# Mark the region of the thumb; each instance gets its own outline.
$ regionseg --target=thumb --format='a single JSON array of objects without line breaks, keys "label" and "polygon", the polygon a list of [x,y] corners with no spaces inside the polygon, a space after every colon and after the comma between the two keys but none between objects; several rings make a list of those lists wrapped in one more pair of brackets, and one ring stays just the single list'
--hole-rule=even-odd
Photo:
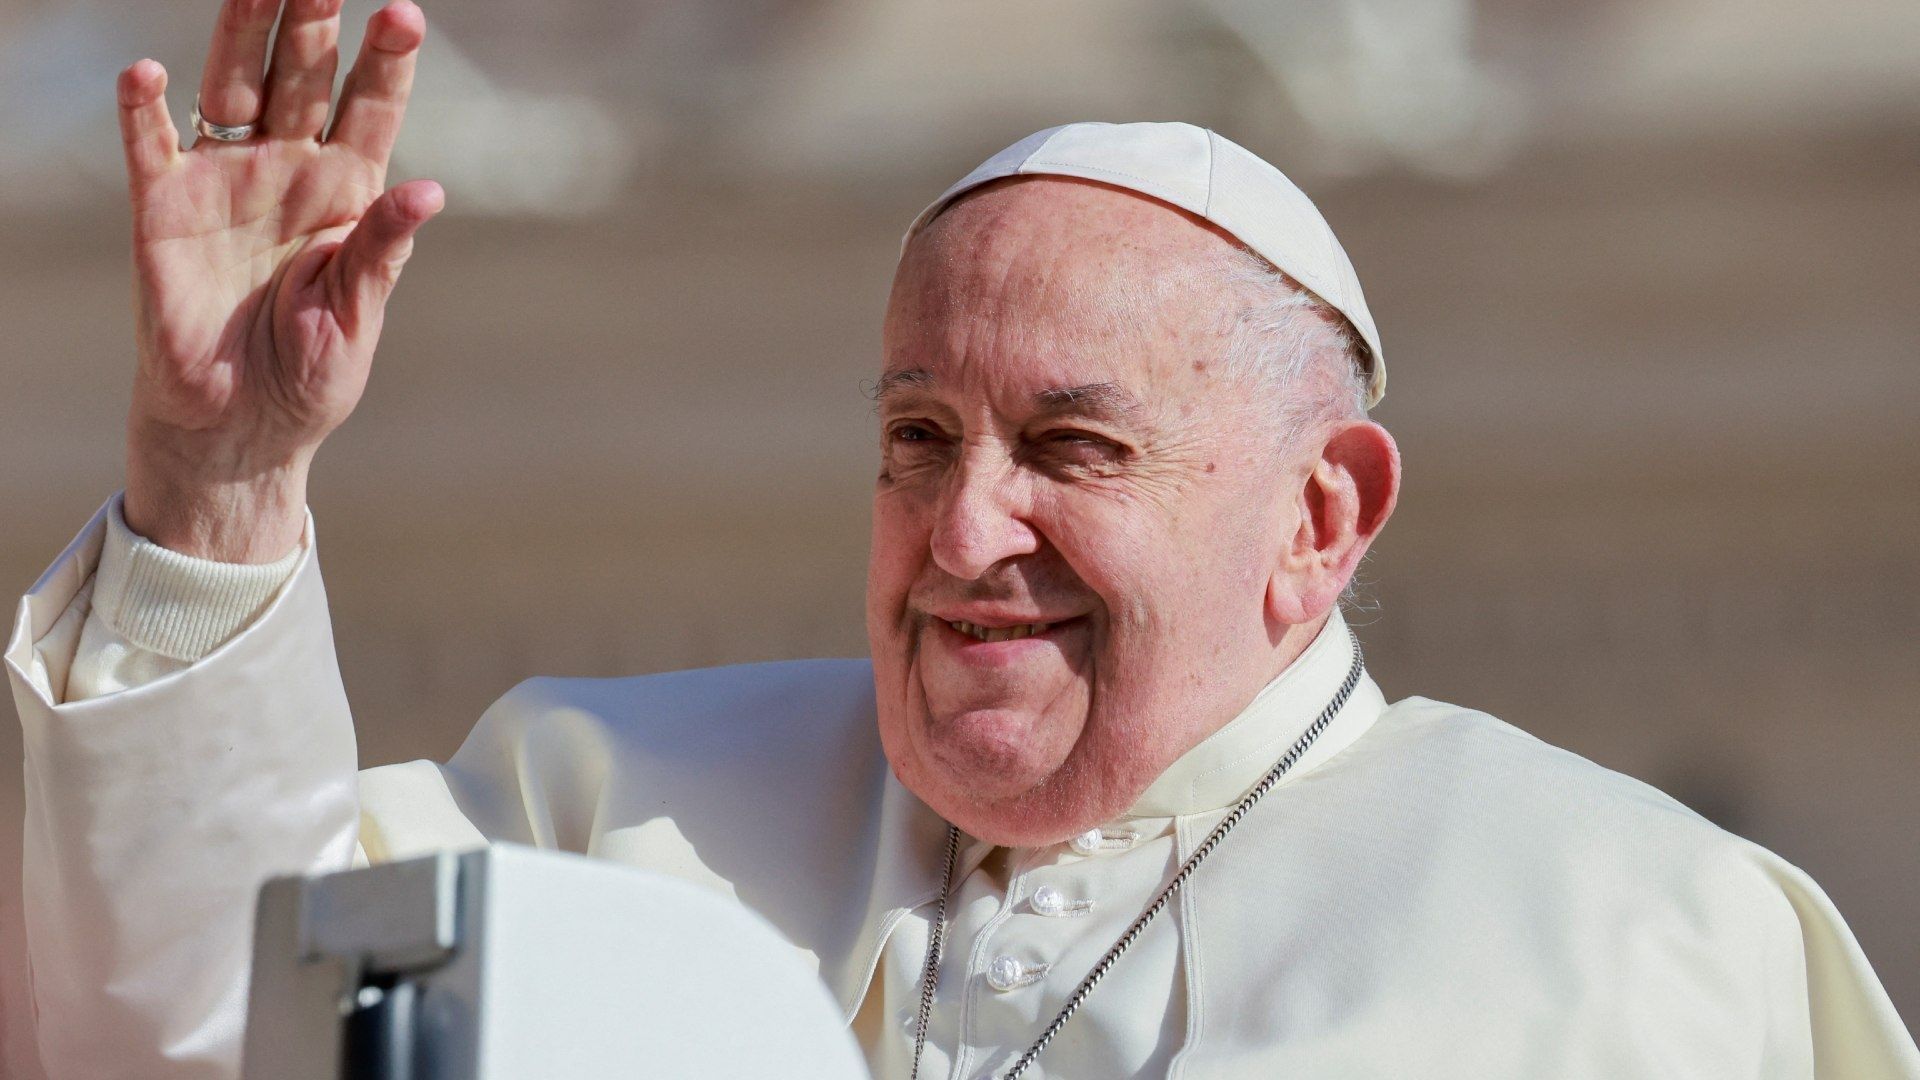
[{"label": "thumb", "polygon": [[378,318],[412,250],[415,231],[444,208],[445,198],[441,186],[430,180],[414,180],[398,185],[377,198],[339,246],[329,269],[336,277],[334,295],[340,298],[347,326]]}]

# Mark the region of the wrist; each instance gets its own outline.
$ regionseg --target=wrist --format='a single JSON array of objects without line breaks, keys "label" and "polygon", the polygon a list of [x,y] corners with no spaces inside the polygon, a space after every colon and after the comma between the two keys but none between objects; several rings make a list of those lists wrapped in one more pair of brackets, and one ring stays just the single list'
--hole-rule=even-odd
[{"label": "wrist", "polygon": [[175,660],[193,663],[210,653],[253,622],[294,574],[304,553],[298,546],[276,563],[245,564],[201,559],[182,554],[134,535],[124,520],[123,506],[115,506],[111,513],[94,579],[91,617],[98,616],[129,645]]},{"label": "wrist", "polygon": [[228,563],[272,563],[282,558],[299,545],[305,526],[306,485],[310,452],[256,460],[212,446],[195,445],[193,438],[158,438],[149,433],[130,438],[122,512],[128,529],[162,547],[188,556]]}]

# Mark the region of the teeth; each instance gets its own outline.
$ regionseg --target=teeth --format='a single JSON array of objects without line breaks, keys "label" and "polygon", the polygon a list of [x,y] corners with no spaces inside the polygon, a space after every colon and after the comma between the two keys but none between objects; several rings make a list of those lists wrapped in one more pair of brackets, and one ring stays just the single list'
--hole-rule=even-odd
[{"label": "teeth", "polygon": [[985,642],[996,642],[1014,640],[1031,636],[1045,630],[1048,624],[1041,623],[1031,624],[1021,624],[1005,627],[986,627],[962,621],[948,621],[949,625],[958,631]]}]

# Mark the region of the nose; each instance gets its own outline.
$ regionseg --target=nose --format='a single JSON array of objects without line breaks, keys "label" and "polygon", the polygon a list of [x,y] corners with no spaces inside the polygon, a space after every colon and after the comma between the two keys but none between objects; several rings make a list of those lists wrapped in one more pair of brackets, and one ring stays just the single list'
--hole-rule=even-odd
[{"label": "nose", "polygon": [[1039,535],[1027,520],[1021,481],[1013,469],[996,467],[993,463],[967,461],[954,471],[940,497],[930,537],[931,553],[939,568],[959,579],[973,581],[1004,560],[1039,550]]}]

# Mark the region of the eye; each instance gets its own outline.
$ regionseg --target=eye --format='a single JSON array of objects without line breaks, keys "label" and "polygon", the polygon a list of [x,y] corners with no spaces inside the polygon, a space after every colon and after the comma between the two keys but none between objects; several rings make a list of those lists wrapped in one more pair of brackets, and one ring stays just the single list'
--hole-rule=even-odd
[{"label": "eye", "polygon": [[952,441],[936,424],[924,419],[904,419],[886,426],[883,447],[883,455],[893,469],[905,469],[934,464],[945,459],[951,453]]},{"label": "eye", "polygon": [[891,427],[888,432],[890,441],[904,443],[912,443],[932,441],[938,438],[938,434],[922,423],[914,422],[902,422]]},{"label": "eye", "polygon": [[1124,448],[1109,439],[1076,429],[1064,429],[1045,433],[1038,440],[1039,451],[1046,457],[1066,466],[1094,466],[1112,463],[1125,456]]}]

